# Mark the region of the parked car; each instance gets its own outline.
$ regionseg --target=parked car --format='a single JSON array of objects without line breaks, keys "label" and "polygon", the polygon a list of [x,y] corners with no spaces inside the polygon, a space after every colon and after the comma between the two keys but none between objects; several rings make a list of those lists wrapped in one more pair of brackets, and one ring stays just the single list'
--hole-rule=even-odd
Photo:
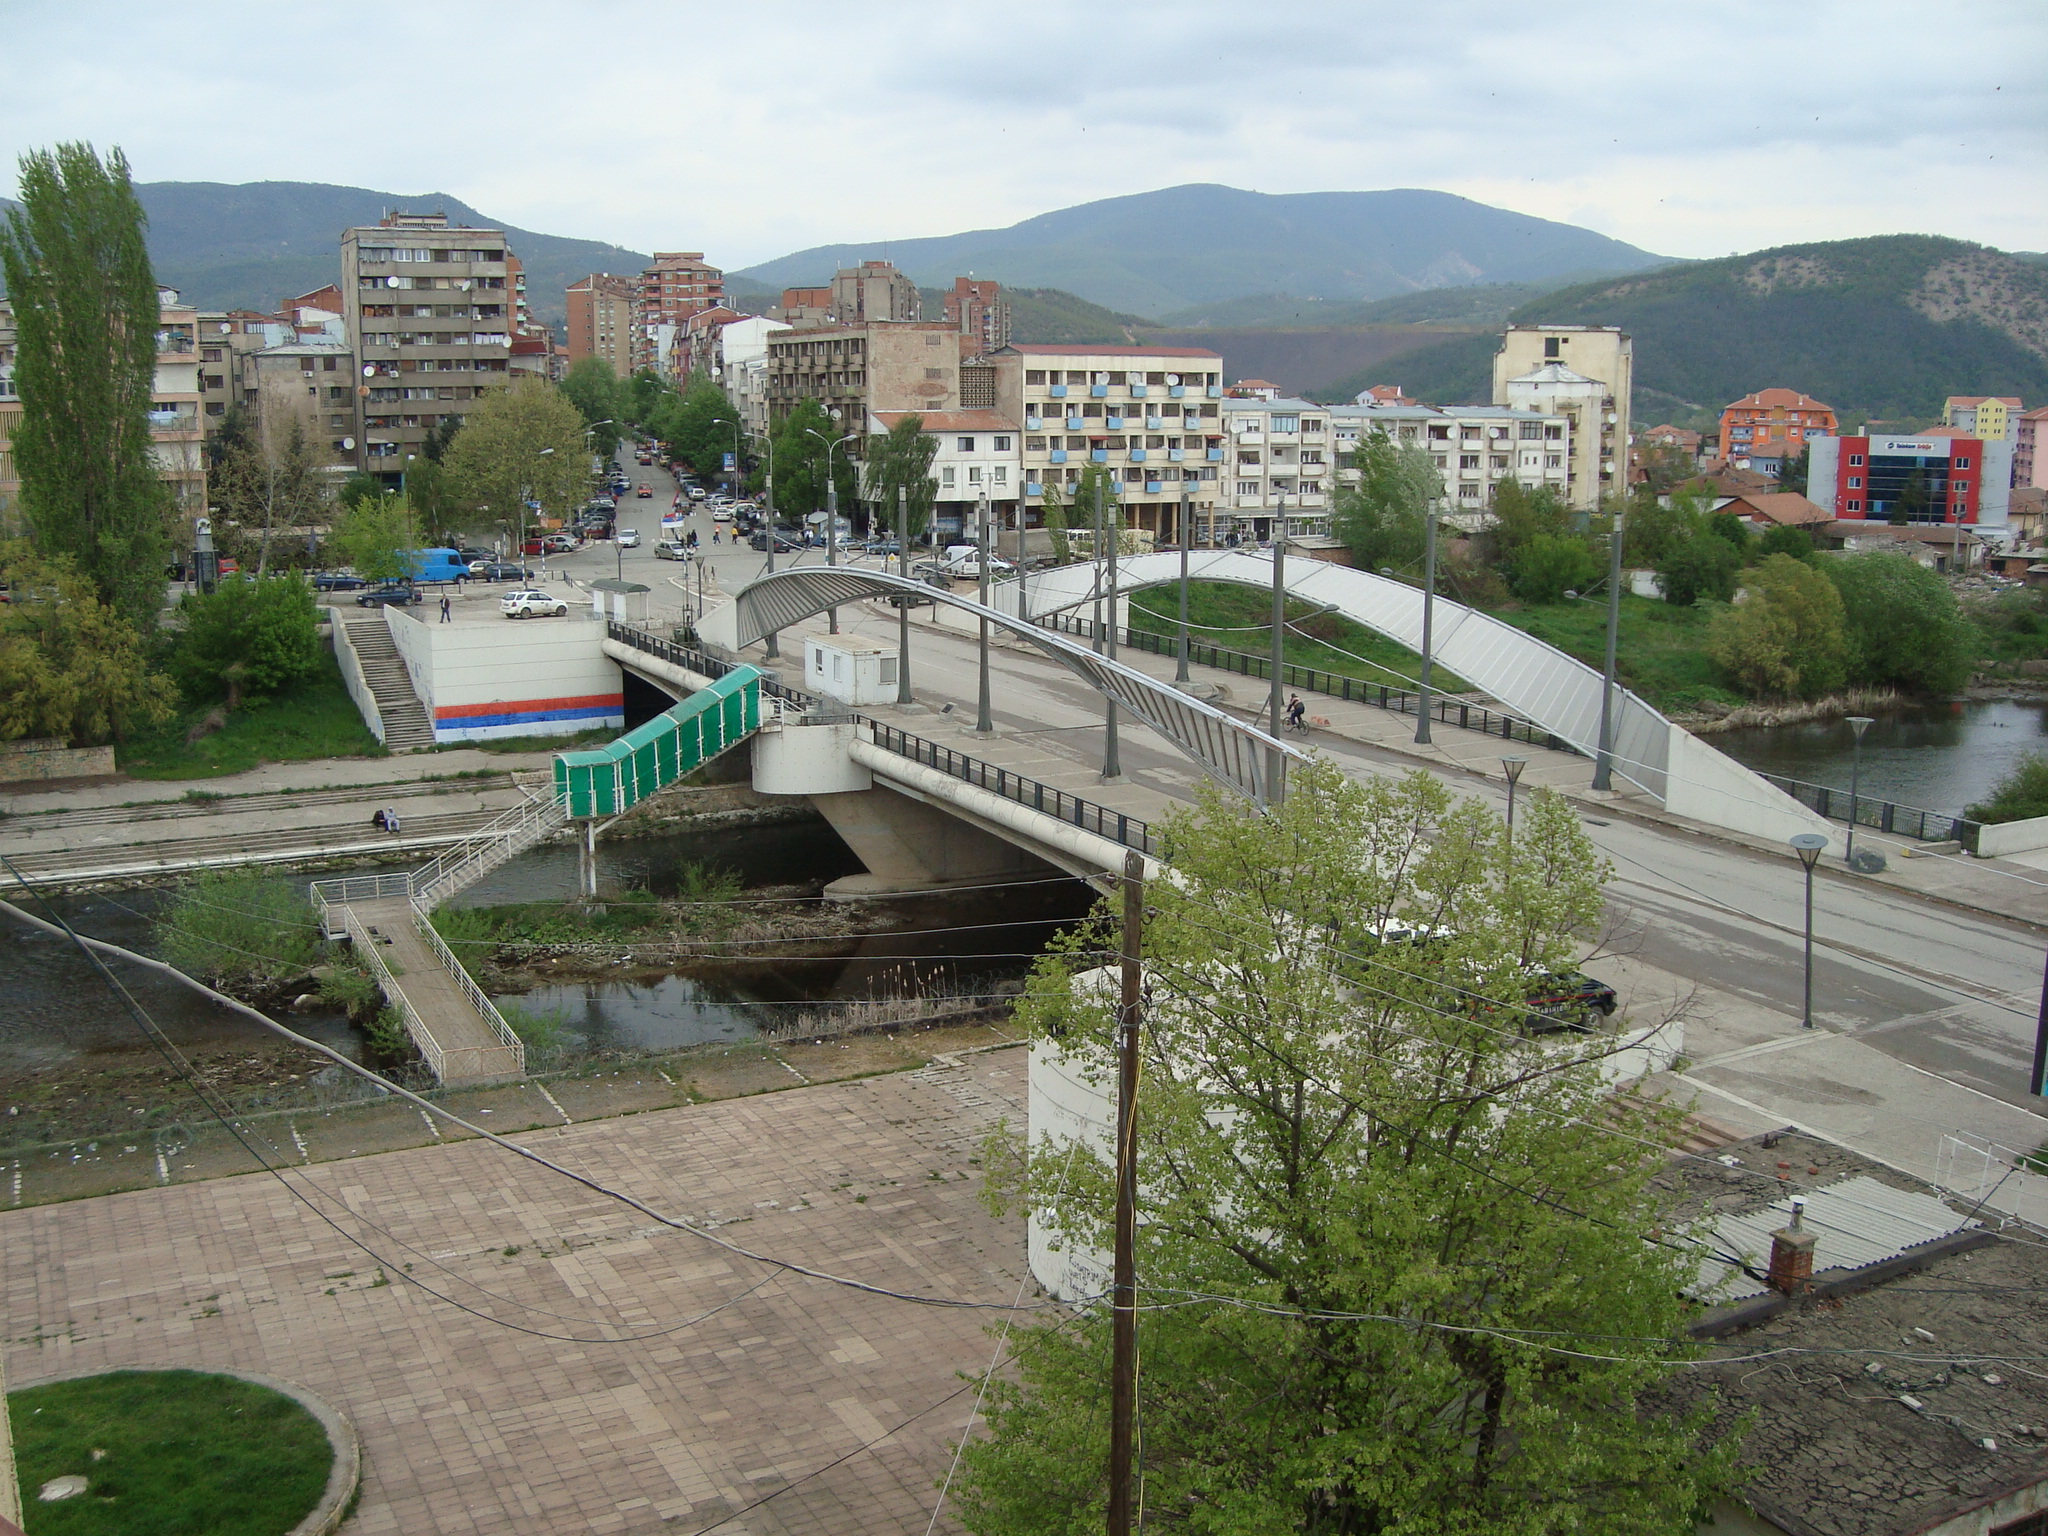
[{"label": "parked car", "polygon": [[524,618],[536,616],[566,616],[569,606],[563,601],[542,590],[522,589],[505,594],[501,602],[501,612],[508,618]]},{"label": "parked car", "polygon": [[481,560],[492,560],[498,558],[497,550],[478,547],[465,547],[457,549],[456,554],[461,560],[471,563]]},{"label": "parked car", "polygon": [[768,552],[772,536],[774,550],[778,553],[798,551],[805,547],[799,538],[794,537],[782,530],[777,530],[772,534],[767,530],[760,530],[755,533],[749,542],[754,551]]},{"label": "parked car", "polygon": [[901,541],[893,537],[871,539],[866,546],[867,553],[873,556],[893,558],[901,554],[902,548]]},{"label": "parked car", "polygon": [[628,528],[622,528],[617,531],[616,542],[622,548],[639,548],[640,539],[637,530]]},{"label": "parked car", "polygon": [[1569,1032],[1584,1033],[1594,1029],[1594,1016],[1609,1017],[1618,1009],[1618,995],[1612,986],[1580,972],[1545,972],[1537,973],[1527,1003],[1522,1028],[1535,1036]]},{"label": "parked car", "polygon": [[656,544],[654,551],[656,558],[681,561],[689,558],[688,548],[680,541],[664,541]]},{"label": "parked car", "polygon": [[651,483],[642,483],[636,488],[635,495],[637,499],[650,499],[654,493]]},{"label": "parked car", "polygon": [[310,578],[315,591],[353,591],[363,589],[367,584],[364,578],[345,572],[318,572]]},{"label": "parked car", "polygon": [[472,579],[487,582],[524,582],[531,579],[534,573],[523,564],[493,560],[478,561],[470,567]]},{"label": "parked car", "polygon": [[357,605],[365,607],[388,606],[410,606],[422,604],[425,593],[408,582],[384,584],[361,593],[356,599]]},{"label": "parked car", "polygon": [[707,494],[703,487],[694,485],[688,488],[689,498],[694,501],[703,501]]},{"label": "parked car", "polygon": [[548,534],[542,542],[546,552],[565,554],[574,551],[579,545],[579,540],[574,534],[563,532]]}]

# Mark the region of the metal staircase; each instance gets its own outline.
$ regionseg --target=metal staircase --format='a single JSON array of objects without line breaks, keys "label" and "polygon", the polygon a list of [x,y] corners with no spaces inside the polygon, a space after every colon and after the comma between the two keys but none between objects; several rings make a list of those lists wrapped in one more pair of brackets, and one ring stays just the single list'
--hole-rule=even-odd
[{"label": "metal staircase", "polygon": [[434,727],[413,687],[411,677],[390,636],[388,624],[381,615],[344,621],[349,644],[356,654],[365,680],[373,695],[384,726],[384,746],[393,753],[425,750],[435,745]]}]

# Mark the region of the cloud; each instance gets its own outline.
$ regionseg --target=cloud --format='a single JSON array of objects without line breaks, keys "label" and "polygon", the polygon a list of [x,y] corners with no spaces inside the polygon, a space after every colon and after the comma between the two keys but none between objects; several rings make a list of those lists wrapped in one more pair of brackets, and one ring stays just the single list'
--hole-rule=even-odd
[{"label": "cloud", "polygon": [[132,6],[85,0],[60,8],[0,0],[9,28],[0,60],[0,151],[77,138],[124,145],[143,180],[326,180],[401,192],[441,189],[516,225],[652,248],[697,248],[736,268],[812,244],[871,242],[999,225],[1078,202],[1199,180],[1272,192],[1428,186],[1575,223],[1672,255],[1704,255],[1804,240],[1921,229],[2026,249],[2048,247],[2048,12],[2027,5],[1988,9],[1953,28],[1898,0],[1697,3],[1587,0],[1562,9],[1495,0],[1389,10],[1346,0],[1296,0],[1284,9],[1196,0],[1133,10],[1071,0],[960,0],[895,24],[888,13],[810,0],[711,5],[701,0],[452,0],[399,14],[352,7],[196,0],[159,23]]}]

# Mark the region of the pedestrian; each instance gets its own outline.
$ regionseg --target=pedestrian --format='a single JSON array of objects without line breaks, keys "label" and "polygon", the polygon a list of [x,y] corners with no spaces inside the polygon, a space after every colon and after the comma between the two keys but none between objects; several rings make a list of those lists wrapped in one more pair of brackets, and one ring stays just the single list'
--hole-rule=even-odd
[{"label": "pedestrian", "polygon": [[721,532],[718,528],[714,527],[712,535],[712,543],[717,546],[721,541]]},{"label": "pedestrian", "polygon": [[440,600],[440,622],[445,623],[451,622],[452,616],[451,602],[448,596],[444,594]]}]

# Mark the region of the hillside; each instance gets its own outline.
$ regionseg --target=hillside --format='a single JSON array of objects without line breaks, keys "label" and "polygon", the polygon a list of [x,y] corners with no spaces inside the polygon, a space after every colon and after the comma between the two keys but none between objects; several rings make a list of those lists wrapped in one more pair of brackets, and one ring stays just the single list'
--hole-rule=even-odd
[{"label": "hillside", "polygon": [[314,183],[272,182],[241,184],[163,182],[138,184],[136,190],[149,219],[148,244],[157,276],[202,308],[272,310],[282,299],[339,280],[339,239],[345,227],[374,223],[388,211],[446,212],[453,221],[504,230],[510,247],[526,266],[530,302],[537,317],[559,326],[563,322],[566,284],[594,271],[639,272],[651,258],[606,243],[547,235],[510,226],[439,192],[402,196],[374,190]]},{"label": "hillside", "polygon": [[[2037,401],[2048,395],[2048,268],[1978,245],[1937,237],[1904,235],[1790,246],[1570,287],[1535,299],[1514,311],[1514,321],[1619,325],[1634,337],[1638,401],[1656,414],[1719,406],[1755,389],[1781,384],[1809,393],[1853,417],[1924,418],[1936,415],[1946,394],[2007,394]],[[1404,359],[1397,381],[1418,398],[1461,404],[1488,398],[1493,338],[1475,337],[1442,344]],[[1327,398],[1345,398],[1378,376],[1372,368],[1329,384]]]},{"label": "hillside", "polygon": [[884,254],[921,284],[941,286],[966,273],[1020,287],[1056,286],[1098,305],[1154,317],[1252,294],[1290,293],[1340,300],[1362,300],[1477,283],[1536,282],[1569,274],[1631,272],[1657,265],[1664,259],[1584,229],[1425,190],[1264,194],[1214,185],[1189,185],[1094,202],[1040,215],[1012,226],[939,237],[816,247],[746,269],[738,275],[775,287],[824,282],[838,268]]},{"label": "hillside", "polygon": [[1170,328],[1207,327],[1313,327],[1445,323],[1461,326],[1501,326],[1513,311],[1541,295],[1586,279],[1581,272],[1566,279],[1535,283],[1483,284],[1433,289],[1376,300],[1307,299],[1288,294],[1272,294],[1199,305],[1161,317],[1155,324]]}]

